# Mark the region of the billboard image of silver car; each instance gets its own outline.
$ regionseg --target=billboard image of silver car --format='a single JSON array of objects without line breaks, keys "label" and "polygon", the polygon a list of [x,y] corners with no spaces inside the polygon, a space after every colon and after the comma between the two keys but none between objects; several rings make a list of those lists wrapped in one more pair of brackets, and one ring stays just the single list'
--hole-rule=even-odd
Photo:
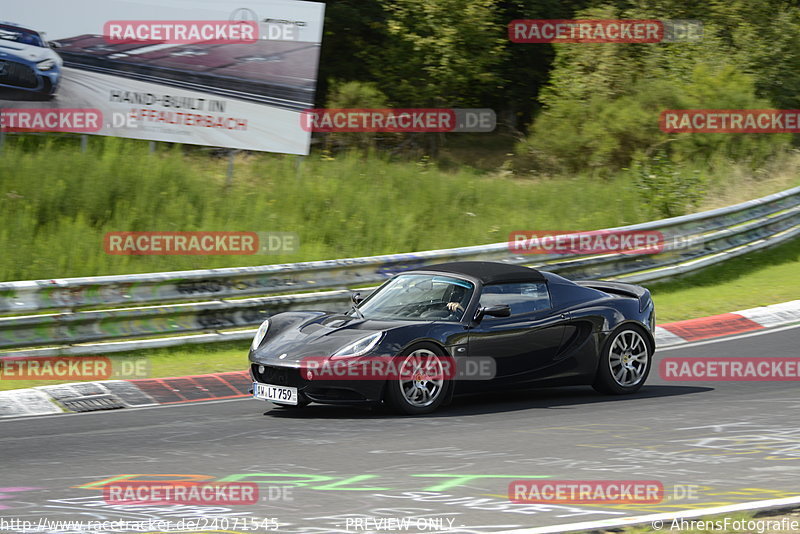
[{"label": "billboard image of silver car", "polygon": [[62,60],[40,32],[11,22],[0,22],[0,98],[13,98],[14,92],[27,93],[49,97],[56,93],[61,76]]},{"label": "billboard image of silver car", "polygon": [[[232,4],[223,0],[207,0],[189,5],[182,0],[164,0],[155,14],[150,3],[122,0],[32,0],[4,5],[3,18],[14,22],[0,23],[0,111],[21,126],[37,124],[35,113],[45,110],[87,110],[102,118],[99,129],[87,133],[139,139],[304,155],[309,151],[311,134],[302,128],[301,116],[304,109],[313,108],[323,27],[324,4],[297,0],[246,0]],[[27,123],[24,114],[33,107],[27,100],[40,100]],[[47,97],[29,97],[28,93]]]}]

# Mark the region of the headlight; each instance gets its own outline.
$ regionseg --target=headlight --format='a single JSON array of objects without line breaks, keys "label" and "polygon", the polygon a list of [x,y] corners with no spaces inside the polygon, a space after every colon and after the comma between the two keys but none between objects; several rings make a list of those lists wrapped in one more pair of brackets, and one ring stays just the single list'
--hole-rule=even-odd
[{"label": "headlight", "polygon": [[267,319],[260,325],[253,339],[251,346],[251,350],[256,350],[261,343],[267,332],[269,327],[269,320]]},{"label": "headlight", "polygon": [[369,352],[377,345],[383,336],[383,332],[376,332],[347,345],[334,353],[331,358],[333,359],[340,358],[360,356]]},{"label": "headlight", "polygon": [[47,59],[38,63],[37,66],[39,69],[45,71],[50,70],[56,66],[56,64],[55,60],[51,59]]}]

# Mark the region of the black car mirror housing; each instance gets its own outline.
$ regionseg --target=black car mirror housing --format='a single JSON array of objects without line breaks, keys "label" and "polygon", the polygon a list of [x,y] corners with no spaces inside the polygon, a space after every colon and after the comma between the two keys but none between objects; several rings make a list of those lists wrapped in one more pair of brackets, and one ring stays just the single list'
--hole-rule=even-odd
[{"label": "black car mirror housing", "polygon": [[363,298],[359,292],[355,292],[351,297],[353,304],[357,305],[361,303],[364,299]]},{"label": "black car mirror housing", "polygon": [[497,305],[485,307],[480,307],[477,311],[475,315],[475,321],[480,322],[484,316],[503,317],[508,317],[511,315],[511,311],[510,306],[505,304],[500,304],[502,305]]}]

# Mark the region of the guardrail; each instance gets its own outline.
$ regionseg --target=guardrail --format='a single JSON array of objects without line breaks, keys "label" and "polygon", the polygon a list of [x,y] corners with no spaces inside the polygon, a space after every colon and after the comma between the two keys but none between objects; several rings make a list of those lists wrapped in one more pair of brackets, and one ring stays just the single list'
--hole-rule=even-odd
[{"label": "guardrail", "polygon": [[[379,283],[398,272],[445,261],[470,260],[494,260],[533,266],[574,278],[600,278],[641,282],[658,280],[686,273],[751,251],[770,246],[800,235],[800,186],[773,195],[716,210],[607,230],[612,231],[662,231],[666,245],[661,252],[649,255],[620,254],[580,255],[549,254],[525,255],[510,251],[507,242],[478,246],[390,255],[253,267],[0,283],[0,313],[12,316],[0,317],[0,350],[63,345],[59,347],[15,352],[6,354],[34,353],[42,355],[106,352],[249,337],[252,332],[234,330],[253,327],[272,314],[294,309],[342,310],[348,308],[350,289]],[[74,345],[122,339],[133,341],[87,345]],[[37,315],[18,316],[25,312],[41,313]],[[259,298],[243,298],[255,295],[273,295]],[[145,339],[168,334],[168,338]],[[198,336],[196,332],[215,332]]]}]

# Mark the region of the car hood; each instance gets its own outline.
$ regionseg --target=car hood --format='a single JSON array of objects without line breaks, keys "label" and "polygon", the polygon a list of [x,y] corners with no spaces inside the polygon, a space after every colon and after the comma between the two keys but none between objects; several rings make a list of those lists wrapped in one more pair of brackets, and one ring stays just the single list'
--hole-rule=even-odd
[{"label": "car hood", "polygon": [[285,313],[272,318],[267,336],[258,349],[250,354],[250,361],[257,363],[267,363],[288,366],[296,366],[305,357],[327,357],[349,344],[371,334],[411,324],[420,324],[413,321],[390,321],[368,320],[337,314],[314,314],[310,317],[302,313]]},{"label": "car hood", "polygon": [[48,48],[39,47],[11,41],[0,40],[0,60],[8,58],[17,58],[36,63],[48,59],[54,59],[58,58],[57,54]]}]

